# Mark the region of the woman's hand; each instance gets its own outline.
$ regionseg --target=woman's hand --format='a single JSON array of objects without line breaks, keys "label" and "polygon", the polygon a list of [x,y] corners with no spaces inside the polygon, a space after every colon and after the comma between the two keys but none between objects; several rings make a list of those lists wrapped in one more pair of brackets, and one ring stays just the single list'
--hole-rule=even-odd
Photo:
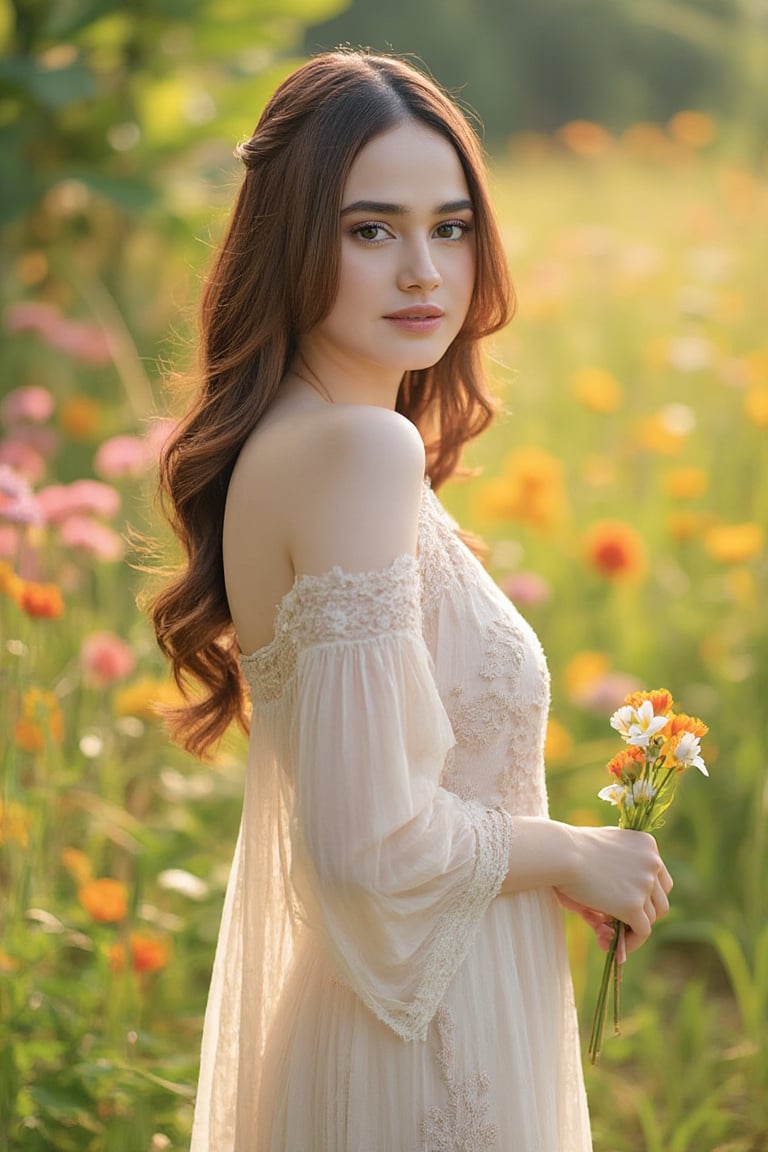
[{"label": "woman's hand", "polygon": [[509,850],[509,869],[499,894],[504,895],[544,886],[554,888],[561,902],[579,912],[595,930],[601,944],[608,934],[604,926],[615,920],[628,926],[623,934],[628,952],[636,949],[647,939],[656,920],[667,913],[672,880],[660,856],[654,838],[648,833],[611,827],[578,827],[539,817],[518,817]]},{"label": "woman's hand", "polygon": [[610,947],[614,931],[612,918],[605,914],[580,904],[566,896],[555,887],[555,895],[563,908],[580,916],[595,933],[597,943],[602,951],[607,952]]},{"label": "woman's hand", "polygon": [[627,953],[634,951],[647,940],[655,922],[669,911],[669,895],[673,882],[659,854],[654,838],[646,833],[616,828],[580,828],[571,829],[576,849],[576,862],[572,878],[555,888],[562,905],[579,913],[596,933],[599,945],[606,951],[613,935],[612,921],[617,920],[625,924],[624,943]]}]

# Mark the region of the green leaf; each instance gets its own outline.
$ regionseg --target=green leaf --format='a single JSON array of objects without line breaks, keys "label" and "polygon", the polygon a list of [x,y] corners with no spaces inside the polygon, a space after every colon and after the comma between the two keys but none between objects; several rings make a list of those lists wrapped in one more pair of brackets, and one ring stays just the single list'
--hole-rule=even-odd
[{"label": "green leaf", "polygon": [[82,62],[77,61],[57,69],[47,69],[28,57],[0,61],[0,85],[25,93],[35,102],[47,108],[55,110],[95,97],[96,88],[93,76]]}]

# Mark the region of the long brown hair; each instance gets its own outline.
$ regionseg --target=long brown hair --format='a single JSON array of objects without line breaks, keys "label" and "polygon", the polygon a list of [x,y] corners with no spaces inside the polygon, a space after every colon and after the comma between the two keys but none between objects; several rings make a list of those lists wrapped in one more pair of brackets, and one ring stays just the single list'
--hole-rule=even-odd
[{"label": "long brown hair", "polygon": [[168,715],[172,736],[191,752],[203,756],[234,720],[247,729],[244,689],[224,579],[222,533],[227,488],[239,451],[274,397],[297,348],[298,339],[329,314],[338,285],[340,213],[348,173],[359,151],[373,138],[407,119],[418,120],[451,141],[461,161],[475,213],[476,279],[472,303],[460,333],[436,365],[403,375],[396,409],[415,423],[425,439],[429,474],[435,489],[456,470],[463,445],[487,426],[495,409],[481,370],[478,340],[502,327],[512,314],[514,303],[502,246],[488,198],[482,153],[477,137],[456,105],[432,81],[398,58],[341,50],[315,57],[288,77],[267,104],[252,137],[237,150],[246,170],[230,221],[204,289],[201,308],[201,379],[198,395],[161,454],[160,491],[164,510],[182,545],[187,563],[151,603],[151,616],[160,648],[169,657],[177,684],[188,694],[189,677],[200,682],[204,693]]}]

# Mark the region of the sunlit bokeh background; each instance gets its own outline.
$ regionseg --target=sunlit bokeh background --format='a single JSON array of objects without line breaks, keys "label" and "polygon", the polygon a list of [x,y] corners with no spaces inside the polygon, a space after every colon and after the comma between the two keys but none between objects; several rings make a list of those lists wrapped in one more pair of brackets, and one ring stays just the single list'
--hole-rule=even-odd
[{"label": "sunlit bokeh background", "polygon": [[[101,0],[0,0],[0,226],[2,230],[0,466],[0,1151],[149,1152],[187,1148],[200,1032],[221,903],[240,812],[244,745],[232,739],[210,765],[196,763],[168,744],[153,707],[176,697],[136,599],[147,583],[134,534],[158,534],[168,564],[175,554],[153,507],[156,452],[181,401],[168,390],[170,373],[194,370],[194,317],[201,279],[240,177],[231,149],[251,132],[267,94],[307,53],[345,43],[413,54],[482,119],[496,202],[519,298],[518,316],[488,351],[502,411],[492,430],[466,453],[474,478],[451,483],[441,495],[463,524],[486,538],[490,570],[539,632],[550,662],[553,702],[547,749],[552,814],[572,822],[609,823],[615,813],[596,798],[616,744],[607,719],[629,690],[663,686],[711,727],[703,747],[711,778],[688,773],[660,841],[675,880],[673,912],[625,968],[622,1037],[607,1037],[599,1065],[586,1068],[597,1152],[759,1152],[768,1148],[768,853],[766,849],[768,670],[768,3],[754,0],[194,0],[128,4]],[[579,1009],[586,1032],[603,960],[579,921],[568,925]]]}]

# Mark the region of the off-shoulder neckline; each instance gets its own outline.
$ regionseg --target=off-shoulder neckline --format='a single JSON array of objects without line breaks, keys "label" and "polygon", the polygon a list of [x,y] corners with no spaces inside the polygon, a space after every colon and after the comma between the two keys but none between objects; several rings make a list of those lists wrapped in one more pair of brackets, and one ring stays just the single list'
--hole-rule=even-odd
[{"label": "off-shoulder neckline", "polygon": [[[404,574],[418,569],[418,558],[410,553],[402,553],[397,556],[387,565],[379,569],[357,572],[349,572],[336,565],[327,571],[319,574],[305,573],[296,574],[292,585],[276,604],[272,639],[266,644],[248,653],[239,652],[237,657],[242,668],[266,660],[281,642],[281,625],[293,602],[304,590],[325,586],[340,586],[346,583],[352,585],[371,582],[375,579],[383,579],[388,580],[399,576],[401,567]],[[422,503],[432,491],[429,477],[425,477],[422,488]]]}]

